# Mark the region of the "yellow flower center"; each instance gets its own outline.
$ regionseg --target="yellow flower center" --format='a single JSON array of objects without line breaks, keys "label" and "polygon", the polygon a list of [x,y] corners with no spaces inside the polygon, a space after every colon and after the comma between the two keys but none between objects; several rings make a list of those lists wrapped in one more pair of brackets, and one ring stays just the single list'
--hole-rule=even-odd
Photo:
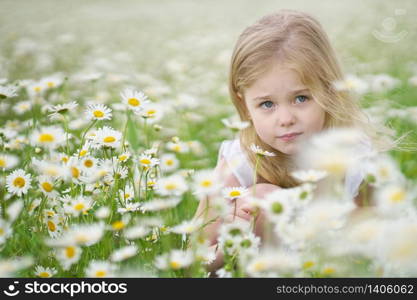
[{"label": "yellow flower center", "polygon": [[89,168],[91,168],[93,165],[93,161],[91,160],[86,160],[84,163],[85,166]]},{"label": "yellow flower center", "polygon": [[40,141],[38,142],[45,143],[49,143],[54,141],[55,139],[53,135],[46,133],[40,135],[38,140]]},{"label": "yellow flower center", "polygon": [[262,271],[266,269],[266,264],[263,262],[256,262],[254,265],[255,272],[256,271]]},{"label": "yellow flower center", "polygon": [[170,267],[173,269],[178,269],[182,266],[181,265],[180,263],[175,261],[171,261],[170,263]]},{"label": "yellow flower center", "polygon": [[95,275],[97,276],[95,277],[102,277],[106,276],[106,271],[102,270],[98,270],[100,271],[96,271]]},{"label": "yellow flower center", "polygon": [[35,87],[34,88],[35,93],[36,92],[40,92],[41,91],[41,87],[37,86]]},{"label": "yellow flower center", "polygon": [[40,274],[39,272],[39,277],[43,278],[47,278],[50,277],[50,273],[46,272],[41,272]]},{"label": "yellow flower center", "polygon": [[74,178],[78,178],[80,174],[79,170],[77,170],[79,169],[75,167],[71,167],[71,173]]},{"label": "yellow flower center", "polygon": [[173,148],[174,151],[179,152],[180,152],[181,148],[180,145],[175,145]]},{"label": "yellow flower center", "polygon": [[88,236],[85,235],[81,233],[82,234],[77,235],[75,238],[75,240],[79,243],[84,243],[88,241],[89,241]]},{"label": "yellow flower center", "polygon": [[61,160],[65,163],[67,163],[69,159],[67,158],[69,157],[64,157],[66,156],[62,157],[62,159]]},{"label": "yellow flower center", "polygon": [[389,173],[387,168],[383,167],[381,168],[379,174],[380,172],[381,177],[385,178],[388,177]]},{"label": "yellow flower center", "polygon": [[103,142],[107,143],[111,143],[115,141],[116,139],[116,138],[112,136],[108,136],[107,138],[106,136],[103,140]]},{"label": "yellow flower center", "polygon": [[406,195],[404,191],[400,190],[401,191],[396,191],[396,192],[392,194],[390,198],[391,202],[398,203],[404,201]]},{"label": "yellow flower center", "polygon": [[43,189],[47,192],[51,192],[53,189],[53,185],[48,182],[43,182],[41,185]]},{"label": "yellow flower center", "polygon": [[85,207],[86,206],[82,203],[79,203],[75,205],[74,208],[75,210],[79,211],[84,209]]},{"label": "yellow flower center", "polygon": [[55,86],[55,83],[53,82],[48,82],[47,84],[49,88],[50,86],[50,88]]},{"label": "yellow flower center", "polygon": [[117,221],[112,224],[113,229],[118,230],[120,230],[124,228],[125,226],[124,222],[122,221]]},{"label": "yellow flower center", "polygon": [[0,167],[5,167],[6,166],[6,162],[5,159],[1,158],[0,159]]},{"label": "yellow flower center", "polygon": [[130,196],[131,195],[127,193],[124,195],[125,199],[128,199]]},{"label": "yellow flower center", "polygon": [[154,109],[147,111],[147,114],[152,116],[153,115],[156,113],[156,110],[152,110]]},{"label": "yellow flower center", "polygon": [[313,267],[315,263],[312,261],[307,261],[303,264],[303,268],[306,269]]},{"label": "yellow flower center", "polygon": [[165,185],[165,188],[168,190],[172,190],[176,189],[177,186],[173,183],[172,183]]},{"label": "yellow flower center", "polygon": [[170,166],[174,164],[174,161],[170,159],[166,161],[166,165]]},{"label": "yellow flower center", "polygon": [[69,248],[68,246],[65,250],[65,253],[66,257],[71,258],[75,256],[75,247],[71,246]]},{"label": "yellow flower center", "polygon": [[47,223],[47,228],[48,226],[49,231],[54,232],[56,231],[56,227],[55,223],[49,220]]},{"label": "yellow flower center", "polygon": [[335,269],[331,267],[328,267],[323,269],[323,273],[328,275],[331,274],[335,273]]},{"label": "yellow flower center", "polygon": [[3,228],[0,228],[0,236],[4,235],[5,232]]},{"label": "yellow flower center", "polygon": [[120,161],[125,161],[127,159],[127,155],[120,155],[119,158]]},{"label": "yellow flower center", "polygon": [[140,105],[140,101],[136,98],[129,98],[128,100],[128,104],[135,107]]},{"label": "yellow flower center", "polygon": [[151,164],[151,161],[150,160],[145,158],[146,159],[142,159],[139,161],[143,164]]},{"label": "yellow flower center", "polygon": [[81,150],[80,152],[80,156],[85,156],[87,154],[87,150]]},{"label": "yellow flower center", "polygon": [[241,193],[239,191],[235,190],[236,191],[231,191],[230,194],[231,197],[236,197],[241,195]]},{"label": "yellow flower center", "polygon": [[212,186],[212,181],[208,180],[205,180],[201,182],[201,186],[204,187],[208,187]]},{"label": "yellow flower center", "polygon": [[101,111],[97,110],[93,112],[93,115],[98,118],[102,118],[104,115],[105,114]]},{"label": "yellow flower center", "polygon": [[25,179],[21,177],[18,177],[14,179],[13,184],[16,187],[23,188],[25,185]]}]

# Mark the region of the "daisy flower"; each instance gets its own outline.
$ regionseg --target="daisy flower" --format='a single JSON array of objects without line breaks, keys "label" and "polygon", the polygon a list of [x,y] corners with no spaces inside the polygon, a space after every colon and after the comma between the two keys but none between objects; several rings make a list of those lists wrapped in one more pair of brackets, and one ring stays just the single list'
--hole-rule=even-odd
[{"label": "daisy flower", "polygon": [[123,153],[118,156],[118,160],[121,162],[126,162],[131,156],[132,155],[128,152],[125,152]]},{"label": "daisy flower", "polygon": [[69,112],[74,110],[78,105],[79,104],[75,101],[72,101],[72,102],[61,104],[60,104],[53,106],[52,105],[48,107],[49,113],[50,111],[49,118],[52,120],[58,120],[62,117],[60,116],[63,115]]},{"label": "daisy flower", "polygon": [[99,163],[98,159],[95,158],[91,156],[89,156],[82,158],[82,160],[80,161],[80,165],[83,171],[90,172],[96,168],[97,168]]},{"label": "daisy flower", "polygon": [[120,147],[122,137],[122,133],[110,127],[106,126],[104,126],[96,131],[95,136],[93,141],[93,145],[97,148],[101,147],[118,148]]},{"label": "daisy flower", "polygon": [[290,217],[295,208],[296,201],[294,201],[295,195],[294,190],[290,189],[279,189],[267,195],[261,205],[262,205],[268,217],[272,221],[279,221],[283,219],[286,219]]},{"label": "daisy flower", "polygon": [[12,228],[10,222],[4,220],[0,218],[0,245],[4,244],[4,243],[7,239],[12,233]]},{"label": "daisy flower", "polygon": [[117,212],[122,213],[122,214],[127,212],[131,212],[140,210],[141,203],[128,201],[123,205],[125,206],[120,206],[120,203],[119,205],[119,209],[118,207]]},{"label": "daisy flower", "polygon": [[172,208],[176,206],[181,202],[181,198],[172,198],[170,199],[156,199],[149,201],[143,202],[140,208],[142,212],[149,212],[160,211],[166,209]]},{"label": "daisy flower", "polygon": [[231,119],[223,119],[221,120],[224,125],[229,128],[235,131],[239,131],[249,127],[250,123],[246,121],[240,121],[233,118]]},{"label": "daisy flower", "polygon": [[49,198],[55,198],[59,195],[57,191],[54,189],[55,185],[55,183],[54,179],[48,176],[42,175],[43,176],[39,176],[38,180],[40,189],[44,195],[45,195]]},{"label": "daisy flower", "polygon": [[110,215],[110,211],[109,207],[105,206],[100,207],[97,211],[96,209],[95,216],[100,219],[104,219],[108,217]]},{"label": "daisy flower", "polygon": [[169,252],[164,254],[157,257],[156,256],[155,265],[158,269],[168,270],[166,269],[176,270],[188,267],[189,266],[193,263],[194,259],[192,252],[188,250],[186,251],[174,249]]},{"label": "daisy flower", "polygon": [[114,277],[114,273],[116,270],[116,265],[106,261],[92,260],[89,264],[85,272],[87,278],[97,278]]},{"label": "daisy flower", "polygon": [[48,89],[57,87],[62,84],[63,80],[62,76],[57,74],[57,75],[50,76],[46,77],[41,80],[41,84],[46,88]]},{"label": "daisy flower", "polygon": [[236,199],[241,198],[249,194],[249,192],[247,188],[243,187],[227,187],[222,190],[222,193],[224,197],[229,199],[232,200]]},{"label": "daisy flower", "polygon": [[179,141],[177,142],[171,142],[171,141],[166,144],[166,148],[171,151],[179,153],[186,153],[190,151],[189,147],[187,143]]},{"label": "daisy flower", "polygon": [[47,268],[40,266],[36,266],[35,271],[35,276],[37,276],[41,278],[49,278],[56,274],[57,272],[58,271],[54,268],[51,268],[47,267]]},{"label": "daisy flower", "polygon": [[381,212],[389,214],[400,211],[405,209],[405,210],[409,209],[412,204],[411,199],[412,201],[412,196],[410,192],[406,190],[404,186],[399,184],[392,183],[386,185],[380,189],[378,191],[375,198],[377,207]]},{"label": "daisy flower", "polygon": [[162,105],[154,103],[149,103],[139,112],[134,112],[137,114],[148,121],[148,123],[153,123],[158,122],[162,118],[164,113]]},{"label": "daisy flower", "polygon": [[309,169],[311,170],[301,170],[295,171],[291,173],[291,176],[298,180],[302,182],[315,182],[319,181],[327,176],[329,174],[325,171],[321,170],[315,170]]},{"label": "daisy flower", "polygon": [[13,110],[19,115],[21,115],[30,110],[31,110],[32,106],[32,102],[30,101],[22,101],[18,103],[17,103],[13,106]]},{"label": "daisy flower", "polygon": [[334,82],[333,81],[333,86],[336,90],[341,91],[352,91],[359,94],[363,94],[367,92],[369,88],[369,87],[368,83],[364,80],[352,74],[348,74],[343,80],[338,80]]},{"label": "daisy flower", "polygon": [[128,88],[123,91],[122,91],[120,95],[124,103],[127,107],[135,112],[140,112],[149,101],[147,96],[142,92],[133,90],[133,89]]},{"label": "daisy flower", "polygon": [[185,192],[186,192],[188,188],[185,180],[182,176],[178,175],[170,175],[172,176],[164,177],[160,178],[157,185],[158,185],[157,190],[158,193],[163,196],[180,196]]},{"label": "daisy flower", "polygon": [[126,185],[124,189],[125,190],[121,189],[119,190],[120,198],[124,200],[124,201],[128,201],[134,198],[134,190],[132,186],[130,185]]},{"label": "daisy flower", "polygon": [[138,253],[138,247],[135,245],[129,245],[131,246],[126,246],[122,248],[116,250],[112,253],[110,257],[111,261],[115,262],[119,262],[125,260],[134,256]]},{"label": "daisy flower", "polygon": [[179,165],[179,161],[175,155],[176,154],[169,153],[167,154],[165,154],[161,155],[160,160],[160,166],[161,170],[166,171],[164,172],[169,172],[173,171],[177,169]]},{"label": "daisy flower", "polygon": [[74,245],[70,245],[60,248],[55,251],[55,255],[57,259],[65,271],[66,270],[67,270],[75,263],[80,259],[82,253],[82,249],[81,248]]},{"label": "daisy flower", "polygon": [[159,159],[156,158],[152,158],[151,156],[144,154],[143,154],[139,157],[138,161],[141,166],[146,170],[147,170],[159,164]]},{"label": "daisy flower", "polygon": [[199,229],[202,224],[202,220],[200,219],[198,220],[186,220],[179,224],[171,228],[171,232],[173,232],[179,234],[190,234],[194,232]]},{"label": "daisy flower", "polygon": [[60,221],[58,216],[53,216],[55,217],[49,217],[45,220],[48,231],[48,232],[52,238],[54,238],[58,236],[62,233],[62,228],[60,225]]},{"label": "daisy flower", "polygon": [[298,270],[301,266],[301,260],[299,256],[295,253],[287,252],[281,249],[264,249],[262,252],[255,256],[246,264],[245,269],[246,273],[251,277],[281,277],[285,274],[292,273]]},{"label": "daisy flower", "polygon": [[16,195],[20,197],[20,196],[27,193],[29,188],[30,188],[31,182],[31,176],[30,174],[26,174],[24,170],[22,169],[18,169],[14,171],[11,174],[6,177],[6,185],[9,192]]},{"label": "daisy flower", "polygon": [[260,156],[276,156],[276,154],[262,149],[258,146],[253,143],[250,146],[251,151]]},{"label": "daisy flower", "polygon": [[69,175],[67,167],[63,166],[59,164],[53,163],[43,160],[42,161],[35,159],[37,158],[32,158],[32,164],[39,174],[44,175],[51,177],[55,179],[60,178],[65,178]]},{"label": "daisy flower", "polygon": [[100,223],[94,223],[90,224],[76,224],[72,227],[65,231],[63,235],[56,239],[49,239],[45,241],[47,245],[54,247],[63,247],[73,245],[90,246],[100,241],[103,236],[104,232],[104,224]]},{"label": "daisy flower", "polygon": [[66,212],[71,214],[74,216],[78,216],[82,213],[83,214],[87,214],[88,210],[91,209],[92,205],[93,205],[93,201],[91,198],[83,196],[78,196],[78,197],[72,200],[65,208]]},{"label": "daisy flower", "polygon": [[0,153],[0,169],[7,170],[14,168],[19,162],[19,160],[17,156],[9,154],[5,154]]},{"label": "daisy flower", "polygon": [[18,96],[17,95],[17,88],[13,86],[9,85],[10,86],[0,86],[0,99],[10,98]]},{"label": "daisy flower", "polygon": [[11,222],[13,222],[16,220],[23,208],[23,200],[21,199],[19,199],[10,204],[6,209],[6,214],[9,218],[10,223]]},{"label": "daisy flower", "polygon": [[57,148],[60,146],[64,145],[66,141],[66,135],[63,129],[59,127],[55,126],[51,126],[47,127],[43,127],[40,129],[36,129],[33,133],[31,138],[31,142],[35,145],[46,147],[52,150]]},{"label": "daisy flower", "polygon": [[193,184],[194,188],[194,194],[198,196],[201,199],[216,192],[221,186],[221,184],[217,175],[213,170],[201,170],[197,172],[196,172],[194,176]]},{"label": "daisy flower", "polygon": [[122,219],[120,220],[115,221],[107,228],[114,231],[119,231],[125,229],[130,220],[130,215],[123,215]]},{"label": "daisy flower", "polygon": [[87,117],[91,120],[109,120],[113,117],[111,112],[112,110],[105,105],[101,104],[91,104],[93,105],[89,105],[86,111],[86,113]]},{"label": "daisy flower", "polygon": [[147,235],[148,235],[151,230],[150,228],[142,225],[136,225],[131,227],[130,227],[125,230],[123,235],[126,239],[131,240],[133,240],[145,237]]}]

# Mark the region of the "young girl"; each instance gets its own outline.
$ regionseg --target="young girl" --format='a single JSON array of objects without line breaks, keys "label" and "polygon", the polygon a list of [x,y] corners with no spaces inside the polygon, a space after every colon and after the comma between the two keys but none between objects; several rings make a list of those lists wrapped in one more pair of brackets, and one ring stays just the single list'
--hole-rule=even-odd
[{"label": "young girl", "polygon": [[[256,196],[261,198],[275,189],[296,187],[298,183],[290,174],[293,155],[297,153],[300,142],[325,129],[335,127],[348,127],[361,128],[371,139],[375,136],[358,106],[348,93],[336,90],[333,83],[344,79],[341,69],[327,36],[320,24],[308,14],[296,11],[283,10],[278,13],[266,16],[244,30],[238,39],[231,60],[229,82],[230,94],[241,120],[250,122],[250,126],[241,131],[239,139],[224,141],[221,145],[215,171],[220,176],[225,187],[252,186],[254,182],[253,178],[256,155],[249,147],[253,143],[270,152],[276,153],[276,156],[264,157],[258,162],[256,182]],[[250,220],[250,210],[243,199],[239,199],[235,215],[229,218],[219,219],[206,226],[204,230],[214,247],[216,242],[218,228],[222,222],[233,222],[236,218]],[[361,174],[347,174],[345,181],[347,190],[358,205],[361,205],[361,194],[357,191],[363,179]],[[215,218],[215,214],[210,208],[210,203],[202,201],[195,215],[200,217],[205,210],[207,219]],[[256,229],[257,234],[262,235],[262,218],[258,219]],[[215,270],[221,263],[221,256],[210,266]],[[363,150],[369,150],[371,144],[364,141]]]}]

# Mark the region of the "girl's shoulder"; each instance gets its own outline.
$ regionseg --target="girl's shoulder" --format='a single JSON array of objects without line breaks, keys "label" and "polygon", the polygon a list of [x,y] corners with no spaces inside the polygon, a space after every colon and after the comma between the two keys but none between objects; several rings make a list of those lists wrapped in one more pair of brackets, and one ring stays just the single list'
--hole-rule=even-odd
[{"label": "girl's shoulder", "polygon": [[222,157],[224,158],[228,166],[239,181],[242,186],[248,187],[252,184],[253,178],[253,169],[250,164],[249,160],[244,152],[241,147],[239,139],[234,139],[232,140],[224,140],[220,145],[218,156],[218,160]]}]

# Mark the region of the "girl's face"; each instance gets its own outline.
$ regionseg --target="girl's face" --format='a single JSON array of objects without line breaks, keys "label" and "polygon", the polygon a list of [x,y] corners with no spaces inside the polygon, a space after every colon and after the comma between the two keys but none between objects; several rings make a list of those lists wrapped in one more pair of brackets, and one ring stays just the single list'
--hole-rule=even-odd
[{"label": "girl's face", "polygon": [[279,64],[275,64],[268,72],[264,74],[251,86],[245,90],[244,97],[248,111],[256,132],[262,141],[281,152],[290,155],[295,154],[300,141],[322,130],[325,122],[325,112],[312,97],[307,87],[301,83],[298,74],[294,71]]}]

